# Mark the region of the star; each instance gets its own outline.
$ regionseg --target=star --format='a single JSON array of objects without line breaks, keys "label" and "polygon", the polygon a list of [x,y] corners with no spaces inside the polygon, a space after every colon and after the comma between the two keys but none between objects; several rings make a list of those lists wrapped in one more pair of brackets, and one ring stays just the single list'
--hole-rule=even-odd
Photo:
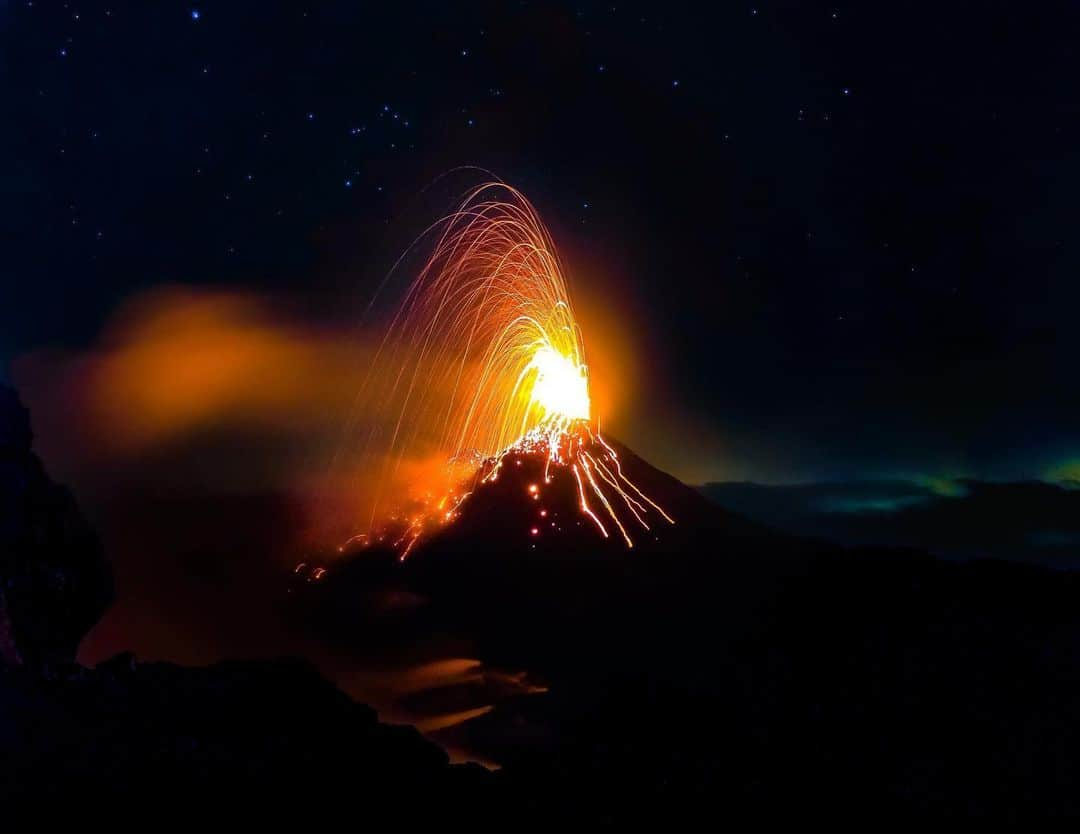
[{"label": "star", "polygon": [[196,9],[192,9],[190,12],[190,16],[193,21],[197,21],[201,19],[201,14],[200,10]]}]

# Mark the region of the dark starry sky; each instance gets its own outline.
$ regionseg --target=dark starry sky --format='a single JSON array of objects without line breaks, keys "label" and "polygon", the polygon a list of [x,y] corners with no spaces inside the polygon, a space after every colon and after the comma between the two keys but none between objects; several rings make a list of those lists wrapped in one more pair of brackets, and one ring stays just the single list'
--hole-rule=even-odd
[{"label": "dark starry sky", "polygon": [[799,479],[914,473],[1008,477],[1039,474],[1080,454],[1078,196],[1080,188],[1080,7],[1072,3],[829,3],[797,2],[665,3],[57,2],[0,2],[4,59],[3,293],[0,297],[0,363],[48,345],[76,349],[92,344],[120,301],[152,285],[176,282],[293,294],[297,315],[316,319],[357,308],[420,225],[415,198],[440,174],[465,164],[482,165],[522,188],[536,202],[572,265],[621,297],[642,345],[642,406],[624,428],[638,449],[687,477]]}]

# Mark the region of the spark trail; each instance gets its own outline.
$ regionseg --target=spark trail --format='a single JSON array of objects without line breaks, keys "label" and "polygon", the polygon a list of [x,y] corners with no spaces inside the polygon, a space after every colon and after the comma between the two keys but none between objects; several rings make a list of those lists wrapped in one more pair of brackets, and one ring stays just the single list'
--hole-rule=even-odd
[{"label": "spark trail", "polygon": [[[516,188],[501,182],[487,182],[468,191],[454,211],[430,228],[423,239],[435,240],[430,254],[408,287],[389,324],[360,393],[371,422],[362,444],[363,476],[377,482],[363,541],[376,541],[384,518],[397,525],[391,540],[404,559],[428,530],[454,521],[476,484],[496,480],[509,452],[545,455],[545,480],[569,476],[576,480],[580,509],[605,539],[613,531],[631,548],[633,529],[650,530],[650,520],[674,521],[624,475],[614,450],[594,428],[582,334],[574,315],[563,270],[549,232],[531,204]],[[429,461],[425,488],[407,487],[415,496],[406,510],[399,494],[418,461]]]}]

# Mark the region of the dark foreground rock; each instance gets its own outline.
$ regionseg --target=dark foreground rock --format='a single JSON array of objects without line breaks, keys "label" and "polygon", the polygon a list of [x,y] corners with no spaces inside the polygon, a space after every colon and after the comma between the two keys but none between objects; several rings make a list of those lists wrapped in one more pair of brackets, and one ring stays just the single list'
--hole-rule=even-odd
[{"label": "dark foreground rock", "polygon": [[407,822],[439,817],[452,819],[482,797],[492,775],[477,766],[451,766],[445,753],[410,728],[381,724],[372,709],[352,701],[303,661],[285,660],[227,662],[199,669],[162,663],[142,664],[123,654],[91,670],[73,666],[47,679],[10,667],[0,675],[0,804],[126,802],[171,807],[181,802],[187,810],[220,808],[285,809],[363,807],[365,815]]}]

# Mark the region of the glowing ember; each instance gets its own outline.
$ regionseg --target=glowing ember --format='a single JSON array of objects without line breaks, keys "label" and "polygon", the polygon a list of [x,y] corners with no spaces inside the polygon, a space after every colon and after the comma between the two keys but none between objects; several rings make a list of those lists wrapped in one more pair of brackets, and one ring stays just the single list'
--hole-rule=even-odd
[{"label": "glowing ember", "polygon": [[[391,322],[360,393],[370,425],[362,427],[364,471],[377,475],[378,486],[370,506],[369,531],[350,540],[365,543],[380,540],[378,521],[389,516],[401,532],[393,537],[403,559],[427,530],[454,520],[477,482],[494,482],[509,457],[520,467],[522,454],[545,457],[544,484],[550,484],[557,469],[576,480],[581,511],[606,538],[609,524],[632,547],[628,526],[649,530],[649,515],[673,521],[624,476],[614,450],[593,430],[588,375],[581,332],[575,320],[561,266],[548,231],[527,199],[513,187],[494,181],[471,190],[452,214],[428,231],[436,239],[433,252],[410,285]],[[401,481],[416,461],[440,461],[438,479],[408,510],[383,508],[386,503],[402,504],[402,495],[416,486]],[[534,483],[527,488],[531,498],[539,501],[540,487]]]}]

